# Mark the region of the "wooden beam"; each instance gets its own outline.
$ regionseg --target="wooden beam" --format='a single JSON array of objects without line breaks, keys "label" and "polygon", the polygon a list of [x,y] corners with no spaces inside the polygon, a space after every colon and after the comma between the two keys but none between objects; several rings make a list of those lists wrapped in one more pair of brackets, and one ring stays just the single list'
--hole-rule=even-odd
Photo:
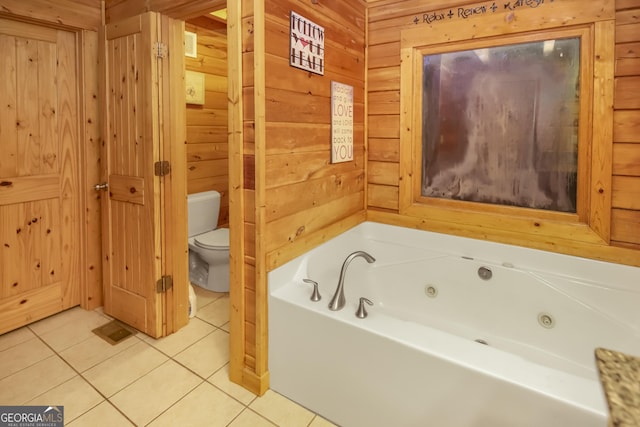
[{"label": "wooden beam", "polygon": [[215,31],[222,31],[226,32],[227,26],[226,21],[223,21],[209,14],[204,15],[200,16],[186,20],[187,24],[191,24],[204,29]]},{"label": "wooden beam", "polygon": [[222,9],[226,7],[226,0],[201,0],[199,1],[189,1],[185,3],[160,10],[160,12],[176,19],[187,20],[199,16],[205,15],[210,12]]},{"label": "wooden beam", "polygon": [[244,257],[245,250],[244,237],[244,213],[245,205],[243,183],[243,159],[244,149],[243,104],[242,77],[243,72],[242,61],[242,1],[230,2],[228,10],[228,28],[227,32],[228,54],[228,104],[229,180],[229,190],[230,274],[230,352],[229,377],[232,382],[244,385],[245,328],[244,321],[246,307],[244,302],[245,294],[244,284],[245,280]]}]

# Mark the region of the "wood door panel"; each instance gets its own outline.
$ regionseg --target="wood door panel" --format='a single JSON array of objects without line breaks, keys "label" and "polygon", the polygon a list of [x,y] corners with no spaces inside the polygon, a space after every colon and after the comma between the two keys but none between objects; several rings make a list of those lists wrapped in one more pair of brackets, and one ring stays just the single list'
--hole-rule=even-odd
[{"label": "wood door panel", "polygon": [[140,34],[143,30],[143,15],[136,15],[123,20],[109,24],[106,28],[106,36],[107,40],[114,40],[131,35],[135,35]]},{"label": "wood door panel", "polygon": [[16,44],[15,37],[0,34],[0,52],[2,52],[2,67],[0,67],[0,94],[1,92],[4,100],[0,104],[0,138],[3,153],[0,157],[0,176],[3,177],[17,176],[17,161],[18,157],[17,150],[17,133],[16,124],[17,120],[16,105],[16,78],[15,74]]},{"label": "wood door panel", "polygon": [[62,278],[61,243],[59,228],[60,220],[60,208],[58,199],[46,200],[0,206],[0,215],[2,219],[0,229],[3,236],[3,250],[0,255],[1,263],[3,267],[1,276],[4,286],[0,288],[0,299],[22,294],[21,293],[59,282]]},{"label": "wood door panel", "polygon": [[162,255],[160,239],[160,182],[154,175],[154,163],[159,160],[158,109],[158,72],[154,46],[158,39],[157,16],[151,13],[108,25],[105,30],[107,116],[106,120],[107,130],[104,158],[105,174],[109,184],[109,197],[103,198],[107,237],[104,241],[108,261],[104,266],[104,290],[105,312],[154,337],[164,335],[161,309],[164,297],[156,294],[155,282],[162,274]]},{"label": "wood door panel", "polygon": [[79,283],[80,256],[79,223],[80,211],[79,194],[78,83],[77,42],[75,33],[26,23],[0,19],[0,85],[3,101],[0,106],[0,308],[0,334],[7,331],[78,304],[80,300]]},{"label": "wood door panel", "polygon": [[111,175],[109,179],[109,185],[110,199],[118,201],[143,205],[145,201],[144,182],[144,178],[133,176],[129,176]]},{"label": "wood door panel", "polygon": [[0,299],[0,323],[2,326],[2,331],[9,331],[63,310],[67,308],[63,302],[64,285],[60,282],[54,284],[36,289],[33,289],[22,294]]},{"label": "wood door panel", "polygon": [[147,310],[148,306],[146,298],[135,293],[120,288],[114,287],[112,290],[112,298],[118,301],[118,303],[112,306],[111,315],[116,318],[139,330],[144,331],[147,327]]},{"label": "wood door panel", "polygon": [[146,216],[144,210],[140,205],[112,200],[110,216],[114,235],[112,239],[110,256],[111,274],[110,283],[112,287],[116,287],[143,297],[148,296],[151,291],[155,292],[155,281],[160,275],[153,270],[153,261],[156,259],[152,240],[148,238],[153,229],[152,224],[141,223],[138,219]]},{"label": "wood door panel", "polygon": [[30,176],[24,177],[0,176],[0,205],[16,203],[22,203],[41,199],[45,199],[57,197],[60,191],[60,177],[56,174],[50,174],[48,175]]},{"label": "wood door panel", "polygon": [[16,127],[17,133],[18,160],[17,171],[17,176],[37,175],[40,171],[40,132],[39,121],[40,117],[38,105],[38,85],[33,83],[38,81],[38,62],[39,62],[37,41],[26,39],[16,38],[16,83],[18,98],[16,105],[17,115]]}]

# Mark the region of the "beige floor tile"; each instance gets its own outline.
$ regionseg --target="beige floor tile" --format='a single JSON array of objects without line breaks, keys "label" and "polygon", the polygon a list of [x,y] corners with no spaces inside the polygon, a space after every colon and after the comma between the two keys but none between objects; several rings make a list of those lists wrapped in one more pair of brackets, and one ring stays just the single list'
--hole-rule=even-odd
[{"label": "beige floor tile", "polygon": [[281,395],[269,389],[264,395],[255,399],[249,406],[253,410],[273,422],[280,427],[288,427],[307,426],[313,418],[314,414],[303,407]]},{"label": "beige floor tile", "polygon": [[227,364],[212,375],[208,380],[211,383],[223,391],[241,402],[245,405],[249,405],[257,396],[243,387],[230,381],[229,378],[229,366]]},{"label": "beige floor tile", "polygon": [[229,334],[220,330],[216,330],[189,347],[175,356],[174,359],[199,375],[205,379],[209,377],[216,371],[229,362]]},{"label": "beige floor tile", "polygon": [[0,352],[0,379],[15,373],[53,355],[55,353],[38,338],[34,337]]},{"label": "beige floor tile", "polygon": [[201,339],[215,330],[215,327],[197,318],[191,318],[187,325],[175,333],[163,338],[157,339],[152,338],[145,335],[141,335],[142,339],[149,343],[162,352],[172,357],[183,350]]},{"label": "beige floor tile", "polygon": [[146,342],[138,340],[138,342],[123,351],[86,371],[82,374],[90,383],[106,396],[109,397],[135,381],[168,360],[168,357],[151,346]]},{"label": "beige floor tile", "polygon": [[216,326],[221,326],[229,321],[229,297],[226,295],[206,305],[203,309],[197,311],[196,317],[201,319]]},{"label": "beige floor tile", "polygon": [[75,307],[50,316],[27,326],[36,334],[39,335],[59,329],[67,323],[72,322],[84,313],[86,311],[79,307]]},{"label": "beige floor tile", "polygon": [[113,345],[100,338],[97,335],[93,334],[86,339],[72,346],[59,353],[62,357],[78,371],[83,372],[136,344],[141,341],[136,337],[131,337],[120,342],[116,345]]},{"label": "beige floor tile", "polygon": [[181,425],[186,426],[190,426],[225,427],[244,409],[243,405],[219,390],[211,384],[204,382],[178,402],[162,414],[149,425],[153,427],[162,427],[160,426],[172,427]]},{"label": "beige floor tile", "polygon": [[95,335],[92,330],[109,322],[109,320],[100,314],[94,311],[87,311],[80,308],[76,308],[58,314],[31,325],[30,329],[43,339],[52,348],[56,351],[59,352],[83,341],[90,337]]},{"label": "beige floor tile", "polygon": [[246,408],[228,427],[274,427],[275,425],[260,415],[250,409]]},{"label": "beige floor tile", "polygon": [[64,414],[65,424],[83,414],[105,400],[95,389],[80,376],[76,375],[75,377],[40,395],[25,404],[30,405],[64,406]]},{"label": "beige floor tile", "polygon": [[214,292],[196,285],[192,285],[196,294],[197,302],[197,311],[203,308],[210,303],[224,296],[229,295],[226,293]]},{"label": "beige floor tile", "polygon": [[121,427],[132,426],[134,425],[114,407],[109,402],[105,401],[68,424],[64,423],[69,427]]},{"label": "beige floor tile", "polygon": [[130,419],[137,425],[145,425],[155,418],[197,386],[202,382],[200,378],[175,362],[169,360],[113,396],[110,400],[117,407]]},{"label": "beige floor tile", "polygon": [[35,337],[35,334],[27,327],[23,327],[16,330],[9,332],[0,335],[0,351],[2,351],[19,344],[29,340]]},{"label": "beige floor tile", "polygon": [[309,426],[310,427],[337,427],[336,425],[318,415],[313,419],[313,420]]},{"label": "beige floor tile", "polygon": [[76,374],[59,356],[53,355],[31,366],[0,380],[0,402],[4,405],[21,405],[74,377]]},{"label": "beige floor tile", "polygon": [[230,333],[230,322],[228,322],[219,327],[221,329],[229,333]]},{"label": "beige floor tile", "polygon": [[103,316],[109,320],[109,321],[114,319],[110,316],[106,314],[105,315],[104,309],[105,308],[101,306],[101,307],[96,308],[94,311],[99,314]]}]

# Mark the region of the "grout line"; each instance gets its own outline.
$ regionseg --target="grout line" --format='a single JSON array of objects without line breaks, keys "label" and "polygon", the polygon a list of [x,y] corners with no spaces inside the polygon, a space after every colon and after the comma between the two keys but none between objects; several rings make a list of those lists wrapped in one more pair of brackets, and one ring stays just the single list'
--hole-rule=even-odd
[{"label": "grout line", "polygon": [[248,411],[251,412],[261,418],[268,422],[271,426],[277,427],[279,426],[266,417],[258,412],[252,409],[248,406],[245,406],[245,408],[225,426],[230,427],[235,421],[237,419],[244,413]]},{"label": "grout line", "polygon": [[[89,409],[78,416],[74,420],[84,415],[102,403],[106,401],[125,417],[131,424],[136,425],[133,421],[108,399],[100,390],[95,387],[93,383],[83,376],[81,372],[79,371],[73,366],[63,357],[56,351],[45,341],[41,338],[39,334],[35,335],[48,347],[53,351],[56,357],[57,357],[68,366],[81,378],[101,396],[104,400],[97,405]],[[54,388],[61,384],[59,384],[46,391],[49,391]],[[41,394],[35,397],[34,399],[40,396],[45,393],[41,393]],[[65,420],[65,424],[68,421],[74,421],[72,420]]]},{"label": "grout line", "polygon": [[[177,356],[217,331],[229,334],[226,330],[222,329],[228,322],[220,326],[215,325],[195,315],[197,319],[204,324],[212,326],[213,329],[192,343],[182,349],[174,355],[170,355],[153,345],[153,341],[147,341],[142,334],[133,335],[138,342],[119,351],[105,359],[87,368],[81,372],[62,356],[61,353],[85,341],[82,341],[64,349],[57,351],[39,334],[26,325],[31,334],[40,341],[53,353],[44,359],[55,356],[70,367],[73,372],[95,390],[102,400],[78,415],[72,420],[66,420],[72,422],[87,414],[105,402],[113,408],[133,425],[137,424],[130,418],[107,396],[98,389],[94,383],[82,374],[91,369],[114,358],[140,342],[167,358],[160,365],[134,379],[111,395],[111,398],[134,383],[140,380],[168,362],[172,361],[194,375],[200,380],[197,384],[150,421],[149,423],[156,421],[164,415],[177,404],[182,401],[196,389],[206,383],[241,405],[241,410],[226,426],[233,424],[244,412],[249,411],[263,419],[271,425],[278,427],[278,425],[264,415],[254,410],[249,406],[259,398],[255,395],[246,404],[210,380],[230,365],[228,360],[223,365],[216,369],[206,378],[193,370],[176,359]],[[34,397],[34,399],[75,378],[73,377],[50,388]],[[318,416],[315,412],[313,417],[307,426],[311,425]],[[102,313],[93,310],[107,320],[112,320]],[[62,326],[45,332],[46,333],[66,327]],[[223,295],[203,307],[203,308],[223,297]],[[29,340],[35,338],[30,336]]]},{"label": "grout line", "polygon": [[187,392],[163,411],[154,418],[147,422],[145,425],[149,425],[159,418],[163,416],[165,414],[172,408],[187,397],[192,392],[203,384],[207,382],[206,380],[203,380],[193,388]]}]

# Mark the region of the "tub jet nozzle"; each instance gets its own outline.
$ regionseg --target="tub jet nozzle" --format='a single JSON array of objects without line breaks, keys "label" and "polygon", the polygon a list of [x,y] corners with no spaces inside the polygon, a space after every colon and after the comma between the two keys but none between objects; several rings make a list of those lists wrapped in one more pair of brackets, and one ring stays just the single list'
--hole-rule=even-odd
[{"label": "tub jet nozzle", "polygon": [[480,267],[478,270],[478,276],[483,280],[490,280],[492,277],[492,272],[489,268],[485,267]]}]

